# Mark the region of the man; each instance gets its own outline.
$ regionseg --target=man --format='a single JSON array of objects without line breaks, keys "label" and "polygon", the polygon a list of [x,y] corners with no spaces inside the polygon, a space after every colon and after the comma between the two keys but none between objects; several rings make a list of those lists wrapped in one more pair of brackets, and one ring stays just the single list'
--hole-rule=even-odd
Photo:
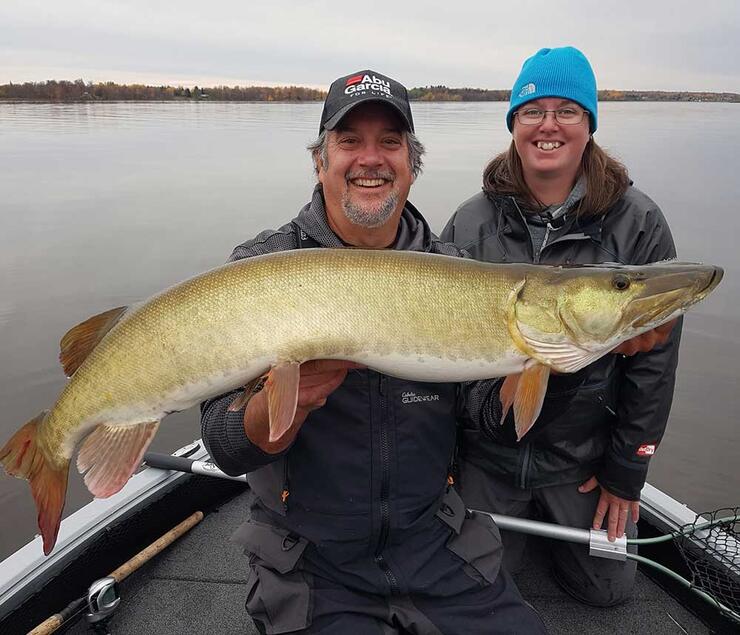
[{"label": "man", "polygon": [[[227,474],[247,473],[253,496],[250,519],[236,534],[251,558],[246,607],[261,632],[346,633],[544,633],[545,629],[536,613],[523,602],[511,578],[500,567],[500,539],[493,523],[466,517],[463,503],[447,481],[456,438],[456,386],[398,380],[346,362],[319,360],[302,364],[297,411],[289,431],[278,442],[270,442],[265,394],[257,393],[240,412],[227,411],[237,394],[226,394],[202,405],[202,433],[212,458]],[[310,146],[318,179],[312,198],[295,219],[278,230],[265,232],[234,249],[231,260],[277,251],[307,247],[351,247],[404,249],[460,256],[458,249],[439,242],[407,197],[412,183],[421,170],[423,147],[416,138],[405,87],[386,76],[367,70],[340,78],[331,85],[321,117],[318,140]],[[408,403],[402,397],[407,391],[435,398]]]}]

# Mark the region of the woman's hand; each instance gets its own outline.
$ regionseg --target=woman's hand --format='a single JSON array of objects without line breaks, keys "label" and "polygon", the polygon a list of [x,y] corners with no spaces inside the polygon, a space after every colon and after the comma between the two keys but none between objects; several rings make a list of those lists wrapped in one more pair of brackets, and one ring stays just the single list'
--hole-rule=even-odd
[{"label": "woman's hand", "polygon": [[650,351],[656,346],[664,344],[668,339],[672,330],[678,319],[675,319],[645,333],[630,339],[624,342],[610,352],[614,354],[621,354],[627,356],[631,356],[637,353],[646,352]]},{"label": "woman's hand", "polygon": [[609,541],[614,542],[616,538],[621,538],[624,533],[628,518],[630,513],[635,524],[639,519],[639,500],[633,501],[621,498],[609,492],[599,484],[594,475],[578,488],[579,492],[584,493],[590,492],[597,487],[601,487],[601,493],[593,520],[593,529],[601,529],[605,518],[608,514],[607,536]]}]

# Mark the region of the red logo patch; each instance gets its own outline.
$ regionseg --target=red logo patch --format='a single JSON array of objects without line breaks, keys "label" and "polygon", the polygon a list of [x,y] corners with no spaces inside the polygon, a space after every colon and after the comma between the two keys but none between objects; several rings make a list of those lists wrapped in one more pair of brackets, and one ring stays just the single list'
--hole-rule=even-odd
[{"label": "red logo patch", "polygon": [[637,449],[636,454],[638,456],[651,456],[655,454],[657,445],[655,444],[643,444]]},{"label": "red logo patch", "polygon": [[346,81],[346,86],[348,86],[361,82],[363,78],[363,74],[359,74],[349,78]]}]

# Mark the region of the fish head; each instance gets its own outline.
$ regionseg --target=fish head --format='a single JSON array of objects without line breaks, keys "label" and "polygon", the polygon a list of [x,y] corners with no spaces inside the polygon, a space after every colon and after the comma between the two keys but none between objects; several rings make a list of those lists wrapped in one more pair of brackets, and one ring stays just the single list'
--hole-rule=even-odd
[{"label": "fish head", "polygon": [[719,284],[723,275],[722,268],[711,265],[667,261],[642,266],[593,265],[570,267],[552,267],[536,281],[528,279],[519,292],[510,325],[524,342],[525,348],[533,357],[561,372],[574,372],[594,361],[628,339],[646,332],[677,317],[702,300]]}]

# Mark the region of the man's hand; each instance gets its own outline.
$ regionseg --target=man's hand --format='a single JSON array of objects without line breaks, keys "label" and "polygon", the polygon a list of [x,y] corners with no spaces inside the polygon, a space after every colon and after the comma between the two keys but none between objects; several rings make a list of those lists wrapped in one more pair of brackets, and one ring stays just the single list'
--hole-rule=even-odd
[{"label": "man's hand", "polygon": [[601,493],[592,524],[594,529],[601,529],[608,512],[608,540],[614,542],[616,538],[622,538],[630,512],[635,523],[639,520],[639,500],[635,501],[624,499],[610,493],[598,483],[597,478],[593,476],[578,488],[579,492],[584,493],[590,492],[597,487],[601,487]]},{"label": "man's hand", "polygon": [[285,435],[277,442],[269,442],[269,417],[266,391],[262,390],[251,398],[245,410],[244,419],[244,429],[250,441],[266,452],[275,454],[282,451],[290,445],[310,412],[324,406],[329,395],[344,381],[349,369],[365,367],[353,362],[338,360],[313,360],[301,364],[297,406],[293,422]]},{"label": "man's hand", "polygon": [[629,356],[642,352],[648,352],[658,345],[662,345],[667,341],[670,334],[677,321],[677,318],[643,334],[627,340],[611,351],[611,353]]}]

